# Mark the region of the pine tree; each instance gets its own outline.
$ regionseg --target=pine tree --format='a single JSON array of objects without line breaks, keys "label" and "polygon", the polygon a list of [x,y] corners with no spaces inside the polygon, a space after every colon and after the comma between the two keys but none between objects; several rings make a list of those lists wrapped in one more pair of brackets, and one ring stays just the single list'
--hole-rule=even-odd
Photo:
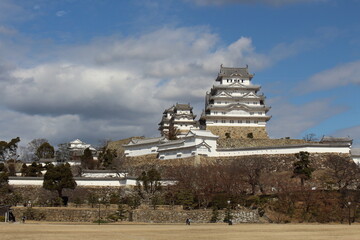
[{"label": "pine tree", "polygon": [[311,179],[312,173],[314,170],[314,169],[310,167],[310,162],[309,155],[311,155],[307,152],[302,151],[294,155],[297,157],[295,158],[300,159],[292,165],[294,166],[293,172],[293,176],[291,177],[299,177],[301,180],[301,186],[303,187],[306,180],[307,180]]},{"label": "pine tree", "polygon": [[62,193],[63,189],[67,188],[71,189],[75,189],[77,185],[73,177],[71,170],[70,165],[66,163],[67,164],[62,164],[57,166],[49,165],[46,173],[44,176],[43,188],[44,188],[51,191],[57,191],[59,198],[62,198]]}]

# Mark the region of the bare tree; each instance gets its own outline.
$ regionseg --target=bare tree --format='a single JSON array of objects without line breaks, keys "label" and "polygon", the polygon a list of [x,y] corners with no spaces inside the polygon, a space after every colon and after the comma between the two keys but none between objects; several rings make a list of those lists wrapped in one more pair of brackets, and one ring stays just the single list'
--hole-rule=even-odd
[{"label": "bare tree", "polygon": [[353,184],[358,180],[360,174],[358,165],[351,160],[350,158],[337,155],[332,155],[327,158],[326,164],[329,169],[329,173],[330,181],[328,183],[334,186],[339,190],[345,189],[352,185]]},{"label": "bare tree", "polygon": [[303,138],[303,140],[311,142],[314,142],[319,140],[316,135],[315,133],[308,133],[310,134],[306,134]]}]

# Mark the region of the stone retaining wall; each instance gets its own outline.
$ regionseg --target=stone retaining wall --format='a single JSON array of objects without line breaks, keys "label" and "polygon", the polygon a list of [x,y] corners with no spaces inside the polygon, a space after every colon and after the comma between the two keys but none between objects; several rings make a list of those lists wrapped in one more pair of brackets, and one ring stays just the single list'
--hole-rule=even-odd
[{"label": "stone retaining wall", "polygon": [[[144,210],[140,211],[138,210],[134,212],[133,219],[136,222],[164,223],[185,223],[185,221],[188,217],[194,223],[209,223],[213,213],[211,210],[195,210],[187,211],[185,210],[181,211],[177,211],[161,210],[163,211],[155,210]],[[260,221],[257,211],[245,210],[235,210],[231,212],[232,218],[233,223],[255,223]],[[225,216],[225,212],[220,209],[218,218],[221,223]]]},{"label": "stone retaining wall", "polygon": [[[246,139],[248,138],[247,134],[252,133],[254,139],[267,139],[269,138],[265,127],[240,127],[220,126],[208,126],[207,125],[206,130],[210,130],[213,134],[218,135],[220,139],[229,137],[232,139]],[[228,134],[228,136],[225,135]]]},{"label": "stone retaining wall", "polygon": [[[129,216],[132,215],[132,220],[135,222],[158,223],[185,223],[186,218],[190,218],[193,223],[209,223],[212,216],[212,210],[193,210],[189,211],[185,210],[160,210],[138,209],[131,212],[127,212],[126,215],[129,221]],[[42,215],[43,217],[42,221],[69,222],[92,222],[98,220],[99,216],[99,208],[86,208],[42,207],[33,207],[32,209],[37,213]],[[233,210],[231,214],[233,218],[232,221],[235,223],[255,223],[260,221],[257,211],[247,210]],[[106,220],[109,215],[116,213],[116,208],[106,208],[102,205],[100,211],[100,216],[102,220]],[[27,209],[26,207],[25,207],[14,207],[13,212],[17,220],[19,222]],[[225,215],[224,211],[220,210],[218,217],[220,223],[223,220]]]}]

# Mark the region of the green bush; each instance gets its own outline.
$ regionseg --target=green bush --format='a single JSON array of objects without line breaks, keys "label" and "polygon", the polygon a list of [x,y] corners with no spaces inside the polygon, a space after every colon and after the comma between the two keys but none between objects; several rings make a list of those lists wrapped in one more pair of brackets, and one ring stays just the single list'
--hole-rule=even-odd
[{"label": "green bush", "polygon": [[5,222],[5,216],[0,216],[0,222]]}]

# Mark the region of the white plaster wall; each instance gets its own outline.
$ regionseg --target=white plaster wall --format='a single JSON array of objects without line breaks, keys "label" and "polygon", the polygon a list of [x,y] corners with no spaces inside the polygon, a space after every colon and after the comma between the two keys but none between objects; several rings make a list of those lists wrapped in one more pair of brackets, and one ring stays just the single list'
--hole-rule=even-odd
[{"label": "white plaster wall", "polygon": [[138,156],[157,153],[157,145],[160,143],[155,143],[157,144],[152,144],[133,146],[128,146],[124,147],[125,149],[124,154],[125,152],[126,156]]},{"label": "white plaster wall", "polygon": [[84,173],[83,172],[82,177],[97,178],[114,177],[114,178],[117,177],[125,177],[126,174],[122,173],[116,174],[118,173]]},{"label": "white plaster wall", "polygon": [[[136,180],[134,179],[113,179],[109,178],[108,180],[85,179],[76,179],[77,186],[128,186],[135,186],[136,184]],[[13,178],[15,179],[9,179],[9,184],[14,186],[18,185],[23,186],[42,186],[43,184],[43,179],[39,178],[40,179],[17,179]]]},{"label": "white plaster wall", "polygon": [[331,147],[309,146],[304,146],[306,147],[299,146],[301,147],[283,148],[271,148],[255,150],[232,150],[218,151],[218,156],[236,156],[253,155],[274,154],[293,154],[297,153],[301,151],[306,151],[310,153],[341,153],[348,154],[351,148],[347,147]]}]

